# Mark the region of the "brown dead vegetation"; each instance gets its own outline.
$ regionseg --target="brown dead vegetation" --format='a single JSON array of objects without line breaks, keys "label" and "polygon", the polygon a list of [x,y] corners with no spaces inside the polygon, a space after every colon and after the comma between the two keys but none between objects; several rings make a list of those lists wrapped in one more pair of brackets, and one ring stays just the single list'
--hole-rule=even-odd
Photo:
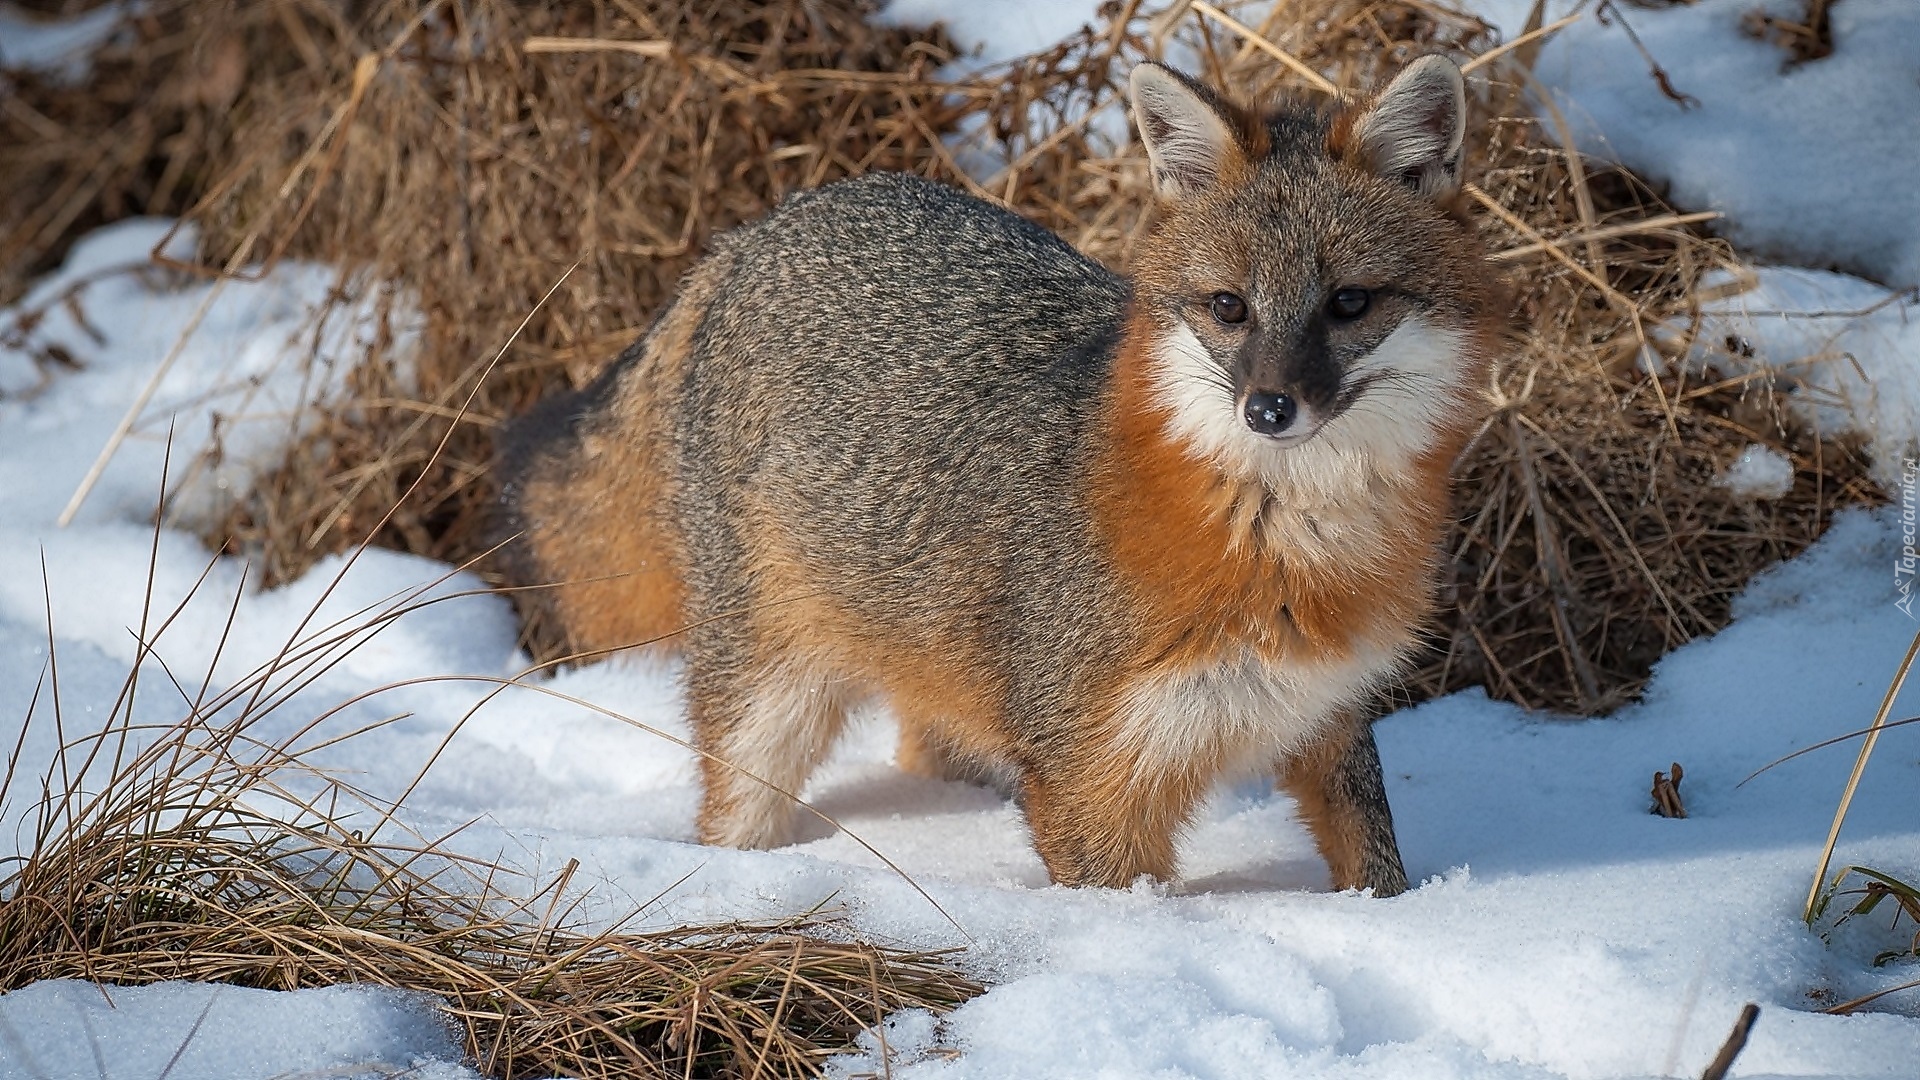
[{"label": "brown dead vegetation", "polygon": [[[0,116],[34,150],[0,159],[0,179],[85,208],[7,223],[0,289],[14,289],[81,227],[131,208],[179,211],[203,229],[202,268],[317,257],[396,283],[426,327],[409,372],[380,360],[355,374],[356,399],[332,411],[210,538],[255,553],[279,580],[352,543],[426,470],[421,498],[398,511],[376,542],[453,560],[477,551],[490,496],[490,430],[547,391],[581,384],[640,333],[713,233],[762,212],[788,192],[873,168],[922,172],[1004,202],[1119,268],[1150,197],[1138,149],[1108,143],[1129,64],[1176,49],[1243,97],[1370,88],[1414,55],[1438,49],[1465,59],[1496,49],[1485,25],[1426,0],[1297,0],[1251,28],[1234,26],[1237,4],[1109,2],[1099,24],[1039,55],[943,82],[953,49],[941,33],[874,29],[860,0],[601,0],[562,6],[491,0],[289,1],[273,5],[177,0],[149,5],[137,40],[96,79],[198,87],[145,103],[129,92],[25,84],[19,101],[51,123]],[[1487,239],[1514,280],[1528,333],[1489,389],[1498,409],[1459,462],[1452,570],[1431,657],[1404,688],[1415,699],[1473,684],[1526,706],[1595,714],[1632,697],[1665,651],[1726,624],[1731,598],[1755,572],[1805,548],[1840,506],[1878,500],[1856,449],[1802,428],[1782,408],[1784,381],[1714,376],[1687,356],[1702,276],[1736,256],[1632,176],[1565,154],[1564,120],[1528,106],[1534,42],[1503,50],[1475,70],[1472,164]],[[1755,442],[1790,457],[1794,488],[1780,500],[1754,501],[1713,483],[1717,473]],[[492,351],[563,276],[459,422],[443,458],[427,462]],[[244,74],[228,105],[209,61],[236,48]],[[102,160],[95,139],[143,130],[166,133]],[[960,168],[984,154],[1005,167]]]},{"label": "brown dead vegetation", "polygon": [[1741,25],[1744,32],[1753,37],[1776,44],[1789,54],[1789,66],[1826,58],[1834,52],[1830,11],[1836,0],[1801,0],[1802,14],[1798,20],[1772,13],[1764,8],[1756,8],[1744,14]]},{"label": "brown dead vegetation", "polygon": [[[286,724],[297,695],[395,620],[434,602],[417,589],[341,623],[321,624],[315,613],[271,658],[224,689],[174,682],[164,663],[165,635],[198,586],[169,613],[149,606],[137,632],[138,652],[116,699],[82,725],[63,707],[57,641],[50,624],[47,667],[0,779],[0,806],[23,807],[18,855],[0,859],[0,994],[44,979],[88,979],[110,1000],[119,986],[188,979],[280,990],[358,982],[427,994],[459,1036],[466,1058],[491,1077],[785,1078],[819,1076],[827,1060],[901,1009],[948,1010],[982,991],[947,952],[860,941],[844,919],[825,909],[774,922],[657,928],[662,919],[644,906],[619,918],[584,914],[577,862],[541,882],[509,864],[459,854],[458,833],[422,836],[395,822],[398,809],[316,762],[324,748],[385,725],[316,732],[328,719],[381,690]],[[56,758],[37,774],[20,768],[21,748],[50,732],[60,741]],[[147,721],[155,694],[171,702],[173,723]],[[482,679],[498,690],[517,680]]]}]

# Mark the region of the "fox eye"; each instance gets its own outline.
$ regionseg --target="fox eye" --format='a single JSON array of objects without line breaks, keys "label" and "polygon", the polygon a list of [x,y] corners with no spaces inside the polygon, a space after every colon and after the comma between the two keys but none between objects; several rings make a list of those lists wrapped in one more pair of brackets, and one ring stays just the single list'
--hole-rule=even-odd
[{"label": "fox eye", "polygon": [[1327,313],[1337,320],[1348,320],[1357,319],[1367,311],[1371,302],[1371,293],[1367,289],[1351,286],[1337,289],[1330,298],[1327,304]]},{"label": "fox eye", "polygon": [[1248,312],[1247,304],[1243,298],[1230,292],[1223,291],[1214,294],[1210,300],[1210,308],[1214,317],[1223,324],[1239,324],[1247,318]]}]

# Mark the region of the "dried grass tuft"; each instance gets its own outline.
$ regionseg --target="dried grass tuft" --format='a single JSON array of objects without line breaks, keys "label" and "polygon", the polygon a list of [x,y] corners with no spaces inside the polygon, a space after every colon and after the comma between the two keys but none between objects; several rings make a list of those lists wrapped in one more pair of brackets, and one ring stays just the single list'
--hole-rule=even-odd
[{"label": "dried grass tuft", "polygon": [[[953,966],[951,954],[863,942],[829,911],[768,923],[629,930],[586,927],[576,915],[583,895],[569,890],[574,863],[537,890],[514,869],[454,854],[448,837],[412,836],[394,821],[395,808],[313,763],[317,752],[363,733],[319,730],[328,713],[286,734],[285,711],[298,693],[393,621],[426,604],[424,588],[339,625],[306,627],[270,661],[221,691],[176,682],[157,652],[172,616],[142,620],[139,654],[101,732],[68,741],[44,774],[28,778],[15,770],[33,724],[66,730],[49,600],[49,667],[0,784],[0,806],[31,799],[25,854],[0,861],[0,992],[50,978],[87,978],[111,997],[114,986],[183,979],[279,989],[364,982],[432,995],[486,1076],[808,1077],[891,1014],[912,1007],[944,1012],[982,990]],[[133,723],[134,702],[162,672],[181,719],[158,729]]]},{"label": "dried grass tuft", "polygon": [[[1474,684],[1525,706],[1596,714],[1633,697],[1665,651],[1726,624],[1731,598],[1755,572],[1805,548],[1840,506],[1879,501],[1856,447],[1805,429],[1784,409],[1784,377],[1720,378],[1690,362],[1700,282],[1710,268],[1739,266],[1733,252],[1631,175],[1568,155],[1564,119],[1526,107],[1536,40],[1500,49],[1482,22],[1426,0],[1297,0],[1253,25],[1242,4],[1107,4],[1101,23],[1037,55],[950,82],[936,75],[952,53],[941,34],[871,29],[861,0],[760,0],[724,6],[680,0],[602,0],[553,8],[498,0],[390,0],[340,7],[304,0],[282,6],[261,41],[298,64],[262,65],[241,92],[220,167],[187,217],[205,226],[205,264],[310,255],[400,282],[427,322],[415,371],[366,364],[359,399],[332,411],[215,533],[258,555],[277,581],[348,545],[425,470],[425,499],[394,517],[377,542],[456,561],[476,551],[490,494],[490,429],[554,388],[580,385],[638,334],[712,234],[767,209],[787,192],[874,168],[921,172],[1004,202],[1119,268],[1151,198],[1138,149],[1108,144],[1127,67],[1178,44],[1199,56],[1204,75],[1247,97],[1318,92],[1303,71],[1343,91],[1372,86],[1420,52],[1489,57],[1473,78],[1478,123],[1470,153],[1486,235],[1513,279],[1527,334],[1489,389],[1498,409],[1457,466],[1459,522],[1448,542],[1453,567],[1430,657],[1403,689],[1415,699]],[[581,269],[529,326],[512,360],[486,383],[439,463],[425,465],[494,343],[576,259]],[[1795,464],[1795,484],[1784,498],[1755,502],[1713,482],[1749,443],[1777,449]],[[212,20],[219,0],[175,0]],[[555,643],[535,626],[529,645],[549,656]]]}]

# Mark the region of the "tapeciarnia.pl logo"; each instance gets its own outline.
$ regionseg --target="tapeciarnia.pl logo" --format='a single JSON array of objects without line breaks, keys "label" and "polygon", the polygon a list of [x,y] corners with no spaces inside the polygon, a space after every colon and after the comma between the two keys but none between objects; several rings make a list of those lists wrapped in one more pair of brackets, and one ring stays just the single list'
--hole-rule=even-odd
[{"label": "tapeciarnia.pl logo", "polygon": [[1896,607],[1911,618],[1916,617],[1913,608],[1916,572],[1920,570],[1920,551],[1916,550],[1917,539],[1920,535],[1920,462],[1908,457],[1903,463],[1899,486],[1901,494],[1900,503],[1901,550],[1895,564]]}]

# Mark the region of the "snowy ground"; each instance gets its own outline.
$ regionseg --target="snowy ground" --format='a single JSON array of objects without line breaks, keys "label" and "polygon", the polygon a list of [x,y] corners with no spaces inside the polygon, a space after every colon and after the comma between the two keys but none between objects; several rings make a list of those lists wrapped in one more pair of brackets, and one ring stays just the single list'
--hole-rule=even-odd
[{"label": "snowy ground", "polygon": [[167,1070],[179,1078],[310,1077],[335,1063],[356,1066],[349,1075],[403,1075],[416,1080],[471,1080],[472,1072],[454,1064],[459,1048],[428,1000],[377,988],[344,986],[285,993],[184,982],[104,991],[86,982],[64,980],[39,983],[0,999],[0,1076],[29,1078],[84,1077],[148,1078]]},{"label": "snowy ground", "polygon": [[[647,731],[527,692],[499,698],[468,721],[408,801],[405,824],[432,833],[478,816],[459,844],[542,875],[577,857],[608,917],[665,891],[646,916],[655,923],[798,912],[835,897],[865,933],[927,945],[970,944],[970,961],[994,988],[935,1028],[924,1016],[899,1017],[888,1034],[894,1077],[1338,1077],[1611,1078],[1698,1075],[1743,1001],[1766,1007],[1735,1076],[1912,1077],[1920,1070],[1920,1006],[1913,993],[1885,999],[1904,1014],[1820,1016],[1818,1004],[1920,977],[1913,965],[1878,971],[1867,961],[1891,940],[1866,927],[1826,946],[1797,917],[1852,749],[1826,749],[1739,784],[1770,759],[1866,723],[1917,624],[1900,609],[1896,563],[1914,526],[1897,504],[1879,515],[1847,515],[1814,550],[1752,584],[1730,629],[1664,660],[1644,701],[1605,721],[1566,723],[1463,693],[1388,717],[1377,729],[1413,891],[1392,901],[1327,891],[1325,872],[1285,798],[1259,785],[1220,791],[1186,842],[1181,884],[1116,892],[1051,889],[1012,806],[988,789],[907,778],[892,768],[888,720],[868,717],[806,796],[898,865],[955,917],[959,930],[849,835],[820,824],[788,850],[746,854],[694,846],[691,755]],[[293,430],[293,407],[333,389],[325,363],[309,375],[304,313],[335,281],[323,267],[285,267],[266,283],[210,287],[129,270],[159,238],[158,225],[134,222],[96,235],[26,305],[78,289],[0,357],[0,718],[22,718],[46,660],[44,554],[70,732],[106,710],[136,649],[166,419],[176,422],[175,483],[189,486],[188,515]],[[183,986],[114,990],[111,1006],[88,986],[51,983],[0,998],[0,1077],[157,1076],[184,1042],[176,1077],[257,1077],[388,1064],[462,1076],[445,1033],[412,1000],[342,988],[289,995]],[[511,614],[497,597],[459,598],[402,621],[268,724],[283,730],[368,687],[416,676],[514,673]],[[407,718],[330,750],[323,760],[380,795],[402,792],[481,693],[441,683],[395,691],[339,716],[338,730],[402,712]],[[1888,733],[1855,803],[1838,859],[1920,875],[1920,726]],[[676,736],[685,734],[671,671],[616,661],[564,674],[548,684]],[[281,591],[248,595],[215,678],[230,680],[284,643],[339,565],[331,562]],[[1751,312],[1884,298],[1869,282],[1781,275],[1778,295],[1744,298],[1725,328],[1777,352],[1810,323]],[[69,529],[53,520],[140,385],[204,303],[207,312],[139,428]],[[173,672],[204,673],[245,568],[224,559],[159,648]],[[1815,325],[1886,380],[1912,372],[1920,347],[1896,303],[1871,318]],[[340,614],[442,576],[444,565],[372,551],[327,605]],[[209,557],[188,533],[165,531],[156,567],[156,604],[182,597]],[[1650,775],[1676,760],[1685,766],[1686,821],[1647,814]],[[1852,407],[1833,416],[1911,425],[1909,399],[1881,392],[1879,413]],[[351,319],[327,330],[320,355],[345,357],[372,329]],[[229,449],[217,471],[189,465],[220,414]],[[23,761],[45,764],[54,755],[44,713],[29,730]],[[1881,230],[1920,245],[1920,219],[1883,210]],[[1644,38],[1688,14],[1629,10]],[[153,693],[141,718],[171,721],[179,708]],[[81,365],[76,372],[44,360],[55,343]],[[879,1061],[848,1059],[841,1074],[881,1071]],[[1689,92],[1684,56],[1661,58]],[[1785,228],[1757,211],[1750,228]],[[1895,715],[1920,712],[1914,690]],[[936,1041],[962,1056],[925,1054]]]},{"label": "snowy ground", "polygon": [[[1630,26],[1688,104],[1665,96],[1620,21],[1589,13],[1542,49],[1535,71],[1553,91],[1585,150],[1616,159],[1669,188],[1670,199],[1689,210],[1723,210],[1725,234],[1756,257],[1859,274],[1897,288],[1920,286],[1920,187],[1912,179],[1920,169],[1920,5],[1908,0],[1842,0],[1829,6],[1835,52],[1830,57],[1790,66],[1787,51],[1742,31],[1743,19],[1756,10],[1802,20],[1806,5],[1800,0],[1701,0],[1656,11],[1620,3]],[[1528,4],[1519,0],[1487,0],[1498,22],[1518,26]],[[1549,19],[1575,6],[1574,0],[1548,0]]]}]

